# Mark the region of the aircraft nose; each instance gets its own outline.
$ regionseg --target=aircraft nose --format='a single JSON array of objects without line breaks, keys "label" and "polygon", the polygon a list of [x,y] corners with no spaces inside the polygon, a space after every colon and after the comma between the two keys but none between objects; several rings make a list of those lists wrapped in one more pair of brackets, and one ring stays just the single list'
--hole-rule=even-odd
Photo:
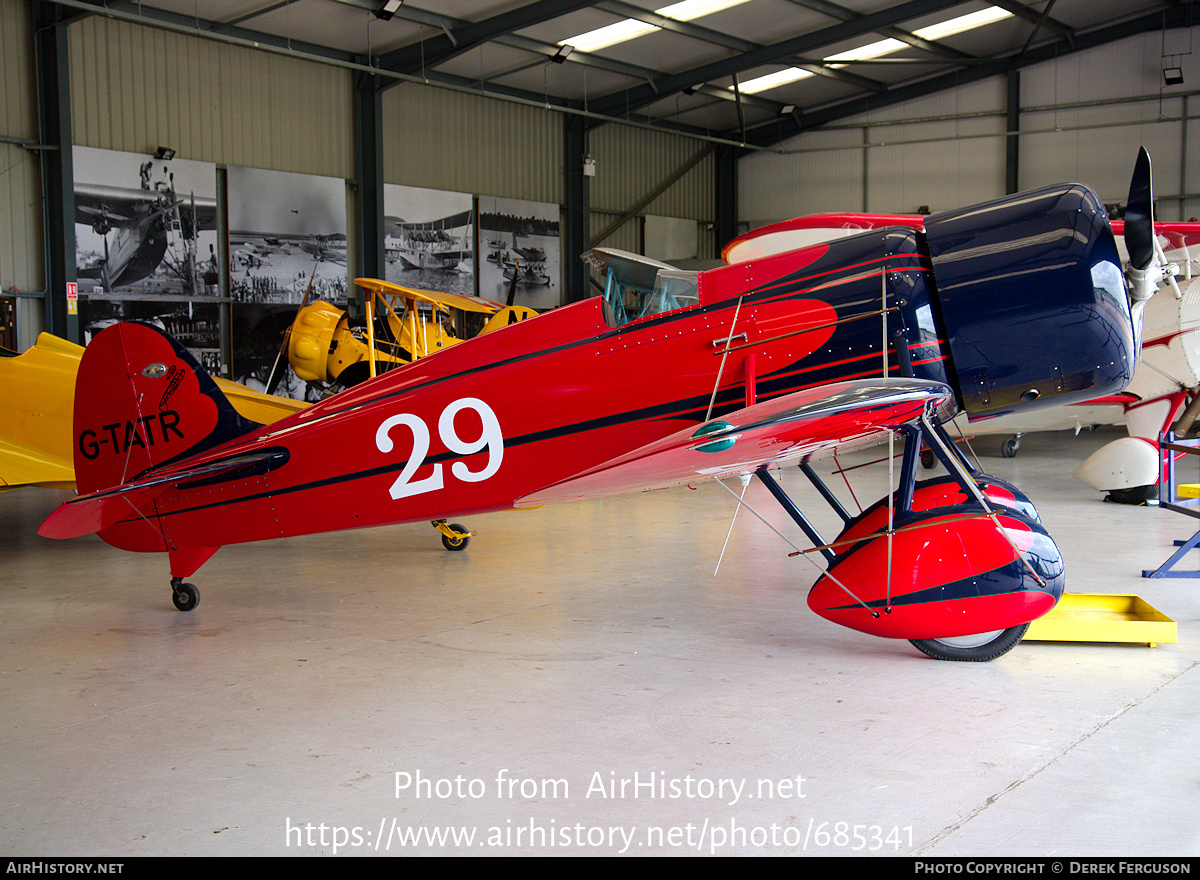
[{"label": "aircraft nose", "polygon": [[1024,407],[1077,402],[1120,390],[1131,380],[1137,359],[1135,333],[1116,243],[1102,202],[1092,190],[1080,184],[1063,184],[1006,197],[969,208],[932,215],[925,223],[937,290],[963,404],[971,415],[997,414]]}]

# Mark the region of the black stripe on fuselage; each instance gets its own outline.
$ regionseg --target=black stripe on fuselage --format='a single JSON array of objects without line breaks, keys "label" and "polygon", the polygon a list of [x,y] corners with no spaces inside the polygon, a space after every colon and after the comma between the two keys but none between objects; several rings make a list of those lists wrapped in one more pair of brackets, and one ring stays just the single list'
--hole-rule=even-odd
[{"label": "black stripe on fuselage", "polygon": [[[862,269],[895,260],[920,262],[916,255],[898,255],[869,261],[814,275],[795,275],[773,280],[744,294],[704,306],[669,313],[613,329],[608,332],[511,357],[485,366],[434,377],[403,389],[386,390],[354,404],[354,409],[372,406],[394,397],[403,396],[447,382],[580,347],[616,339],[624,335],[723,310],[733,311],[741,299],[743,306],[802,297],[815,288],[780,287],[785,284],[811,283],[812,279],[833,275],[835,271],[846,272],[845,277],[822,282],[819,290],[863,278]],[[691,397],[533,432],[505,440],[505,447],[516,447],[636,422],[660,420],[684,420],[703,421],[709,404],[709,395]],[[397,473],[407,466],[407,460],[387,464],[243,496],[175,510],[163,515],[169,517],[198,512]],[[744,400],[744,388],[732,387],[719,392],[715,416]],[[827,377],[804,384],[785,383],[787,387],[761,395],[759,400],[818,386],[832,379]],[[436,464],[459,458],[456,453],[446,451],[424,457],[423,463]],[[341,408],[305,423],[306,430],[324,420],[348,412]],[[760,379],[766,384],[768,377],[795,370],[794,362],[773,373],[764,374]],[[844,306],[874,305],[874,298],[840,304]],[[811,367],[815,371],[837,366],[831,363]],[[922,265],[904,266],[905,270],[922,269]],[[273,435],[269,431],[260,438],[268,441]],[[127,521],[137,521],[139,517],[130,517]]]}]

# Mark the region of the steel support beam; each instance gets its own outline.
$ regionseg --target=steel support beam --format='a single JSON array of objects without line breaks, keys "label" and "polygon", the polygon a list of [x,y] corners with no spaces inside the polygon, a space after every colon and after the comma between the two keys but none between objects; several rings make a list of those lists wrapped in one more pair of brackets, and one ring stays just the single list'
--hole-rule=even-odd
[{"label": "steel support beam", "polygon": [[718,256],[724,247],[738,235],[738,157],[740,152],[735,146],[723,145],[717,148],[715,167],[716,176],[715,199],[716,244]]},{"label": "steel support beam", "polygon": [[68,285],[77,283],[74,224],[75,208],[74,191],[68,29],[61,7],[47,2],[37,2],[34,9],[38,107],[42,142],[54,148],[42,151],[43,190],[45,194],[44,222],[47,274],[46,280],[45,324],[47,332],[82,344],[78,314],[69,314],[67,293]]},{"label": "steel support beam", "polygon": [[381,84],[378,77],[370,75],[359,75],[356,88],[355,143],[357,178],[358,270],[362,277],[386,278],[383,152],[383,117]]},{"label": "steel support beam", "polygon": [[590,178],[584,174],[585,159],[588,155],[588,128],[586,118],[566,114],[563,118],[564,130],[564,203],[562,236],[563,248],[563,282],[565,286],[565,302],[575,302],[588,298],[591,294],[587,268],[580,257],[590,248]]},{"label": "steel support beam", "polygon": [[1008,133],[1006,139],[1005,159],[1006,177],[1006,194],[1014,194],[1019,192],[1019,157],[1020,137],[1016,134],[1020,129],[1020,69],[1008,72],[1007,81],[1006,129]]}]

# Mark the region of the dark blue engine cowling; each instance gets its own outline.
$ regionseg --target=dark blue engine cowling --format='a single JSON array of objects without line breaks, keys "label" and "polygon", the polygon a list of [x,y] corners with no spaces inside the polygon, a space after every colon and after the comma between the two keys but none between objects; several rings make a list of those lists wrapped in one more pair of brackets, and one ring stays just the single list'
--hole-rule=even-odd
[{"label": "dark blue engine cowling", "polygon": [[1133,376],[1138,354],[1119,255],[1103,204],[1092,190],[1077,183],[1034,190],[926,218],[925,226],[935,281],[961,403],[970,416],[999,414],[1023,406],[1084,401],[1123,389]]}]

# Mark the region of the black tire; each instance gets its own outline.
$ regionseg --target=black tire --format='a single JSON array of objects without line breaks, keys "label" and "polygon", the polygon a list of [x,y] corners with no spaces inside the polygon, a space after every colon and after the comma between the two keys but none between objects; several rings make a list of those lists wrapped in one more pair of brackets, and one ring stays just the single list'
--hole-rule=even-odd
[{"label": "black tire", "polygon": [[1141,506],[1146,505],[1148,501],[1158,498],[1158,487],[1155,483],[1150,485],[1120,489],[1110,490],[1104,500],[1111,503]]},{"label": "black tire", "polygon": [[1016,439],[1011,439],[1003,442],[1001,450],[1003,458],[1014,458],[1016,455],[1020,447],[1020,441]]},{"label": "black tire", "polygon": [[197,588],[192,583],[184,583],[172,588],[172,600],[177,609],[181,611],[191,611],[198,605],[200,598]]},{"label": "black tire", "polygon": [[450,523],[449,527],[460,534],[458,538],[454,539],[442,533],[442,542],[446,550],[455,551],[465,550],[470,542],[470,536],[467,529],[463,525],[455,523]]},{"label": "black tire", "polygon": [[978,662],[988,662],[1008,652],[1020,642],[1029,627],[1028,623],[991,633],[947,639],[909,640],[918,650],[935,659],[949,661]]}]

